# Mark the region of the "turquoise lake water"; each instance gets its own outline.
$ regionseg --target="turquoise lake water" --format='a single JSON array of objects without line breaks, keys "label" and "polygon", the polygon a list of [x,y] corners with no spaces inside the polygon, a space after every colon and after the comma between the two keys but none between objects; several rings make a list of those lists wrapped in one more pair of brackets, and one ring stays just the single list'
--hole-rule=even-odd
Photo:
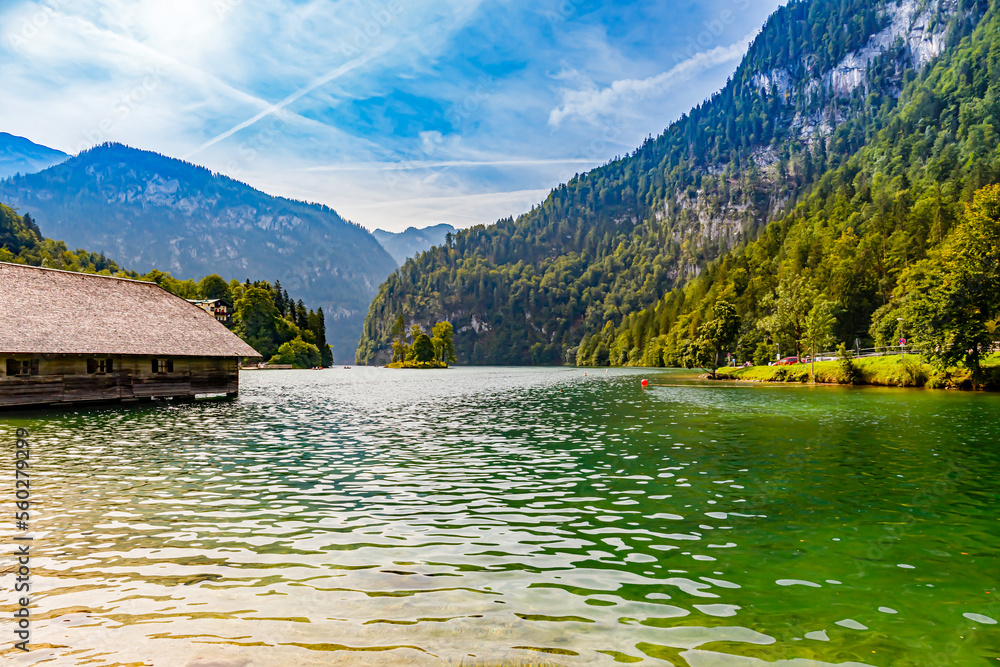
[{"label": "turquoise lake water", "polygon": [[[752,665],[999,665],[1000,646],[1000,395],[918,390],[710,384],[681,372],[574,369],[466,369],[407,371],[356,369],[243,373],[239,400],[0,415],[0,448],[11,480],[17,426],[32,433],[32,653],[12,649],[13,556],[0,563],[3,590],[0,655],[6,665],[175,665],[211,667],[355,664]],[[12,545],[13,521],[0,521],[3,544]],[[7,482],[3,508],[12,520],[13,492]]]}]

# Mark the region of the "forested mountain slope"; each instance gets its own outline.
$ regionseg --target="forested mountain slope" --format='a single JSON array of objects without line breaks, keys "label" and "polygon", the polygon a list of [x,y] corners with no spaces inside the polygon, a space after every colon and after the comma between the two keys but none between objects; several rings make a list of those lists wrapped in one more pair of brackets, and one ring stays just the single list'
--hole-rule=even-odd
[{"label": "forested mountain slope", "polygon": [[368,231],[343,219],[328,207],[270,196],[237,181],[192,164],[117,144],[104,144],[41,172],[0,182],[0,200],[33,217],[46,233],[71,245],[101,251],[135,271],[164,270],[183,280],[218,273],[228,280],[263,276],[276,278],[293,293],[322,307],[328,320],[327,337],[338,359],[352,358],[366,309],[381,282],[398,266]]},{"label": "forested mountain slope", "polygon": [[370,309],[357,357],[362,363],[383,359],[396,315],[424,325],[446,318],[455,323],[460,363],[550,363],[577,360],[579,344],[613,332],[630,316],[656,304],[664,294],[696,277],[717,257],[754,239],[767,223],[785,218],[828,171],[839,169],[875,138],[897,112],[902,91],[926,73],[927,65],[972,32],[988,6],[981,0],[902,2],[871,0],[812,0],[783,6],[768,21],[725,88],[631,154],[559,186],[530,214],[458,232],[451,247],[433,249],[401,267],[382,287]]},{"label": "forested mountain slope", "polygon": [[[793,212],[768,226],[756,240],[725,255],[683,288],[668,293],[655,306],[630,314],[624,321],[584,340],[577,354],[580,364],[681,365],[688,346],[720,300],[734,304],[743,324],[734,350],[741,360],[765,361],[779,351],[791,355],[802,352],[802,333],[809,313],[818,302],[828,303],[835,320],[831,342],[869,341],[879,345],[892,345],[901,334],[940,351],[951,343],[939,339],[951,326],[981,320],[996,338],[996,313],[975,304],[977,284],[986,285],[999,268],[986,264],[972,269],[972,282],[942,302],[913,304],[928,293],[961,250],[948,233],[956,226],[994,215],[996,190],[983,190],[974,208],[966,208],[977,191],[1000,181],[1000,6],[994,2],[973,33],[945,51],[932,66],[906,85],[896,107],[884,116],[876,135],[843,165],[827,171]],[[968,236],[968,229],[958,229],[952,236]]]},{"label": "forested mountain slope", "polygon": [[106,270],[113,274],[122,270],[117,263],[100,254],[82,250],[70,251],[65,243],[46,238],[29,215],[24,217],[18,215],[12,208],[0,203],[0,261],[13,262],[71,271],[97,273]]}]

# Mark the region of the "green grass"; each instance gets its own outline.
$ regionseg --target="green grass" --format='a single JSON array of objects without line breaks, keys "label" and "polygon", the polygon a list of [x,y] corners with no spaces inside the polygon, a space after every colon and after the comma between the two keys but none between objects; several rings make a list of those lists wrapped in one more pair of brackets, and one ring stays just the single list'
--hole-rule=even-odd
[{"label": "green grass", "polygon": [[[972,389],[977,388],[995,390],[1000,388],[1000,354],[992,354],[983,362],[984,378],[974,384],[970,370],[963,367],[952,367],[944,370],[936,369],[918,355],[899,355],[852,360],[853,378],[839,361],[816,362],[815,367],[815,382],[820,383],[889,386]],[[804,383],[810,381],[810,364],[797,364],[789,366],[761,366],[733,369],[719,377],[752,382],[797,382]]]}]

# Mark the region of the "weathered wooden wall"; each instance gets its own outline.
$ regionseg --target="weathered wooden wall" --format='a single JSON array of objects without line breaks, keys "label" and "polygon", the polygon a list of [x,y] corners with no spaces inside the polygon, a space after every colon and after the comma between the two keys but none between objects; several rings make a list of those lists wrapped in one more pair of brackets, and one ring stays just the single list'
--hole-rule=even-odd
[{"label": "weathered wooden wall", "polygon": [[[114,372],[105,374],[87,373],[87,356],[48,356],[0,355],[0,407],[4,407],[101,401],[125,401],[164,397],[192,397],[199,394],[225,393],[231,395],[238,393],[239,375],[237,359],[221,358],[172,358],[173,372],[163,374],[151,372],[153,357],[112,356],[95,358],[113,360]],[[39,375],[24,377],[6,375],[5,359],[39,359]]]}]

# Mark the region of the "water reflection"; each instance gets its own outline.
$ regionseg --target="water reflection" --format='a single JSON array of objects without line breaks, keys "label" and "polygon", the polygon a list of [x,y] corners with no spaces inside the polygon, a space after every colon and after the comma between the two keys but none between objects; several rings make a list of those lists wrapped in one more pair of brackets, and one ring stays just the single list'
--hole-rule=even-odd
[{"label": "water reflection", "polygon": [[995,396],[944,393],[706,386],[672,374],[644,393],[634,372],[588,375],[570,369],[457,369],[446,372],[337,371],[246,374],[240,400],[149,409],[104,409],[3,419],[0,440],[8,454],[18,424],[32,429],[39,514],[33,563],[38,605],[30,656],[4,653],[10,664],[31,664],[50,656],[59,664],[296,665],[355,664],[578,664],[646,661],[679,665],[750,665],[797,659],[799,664],[926,664],[925,657],[947,651],[947,664],[979,664],[996,646],[998,547],[996,488],[1000,455],[994,446],[1000,403]]}]

